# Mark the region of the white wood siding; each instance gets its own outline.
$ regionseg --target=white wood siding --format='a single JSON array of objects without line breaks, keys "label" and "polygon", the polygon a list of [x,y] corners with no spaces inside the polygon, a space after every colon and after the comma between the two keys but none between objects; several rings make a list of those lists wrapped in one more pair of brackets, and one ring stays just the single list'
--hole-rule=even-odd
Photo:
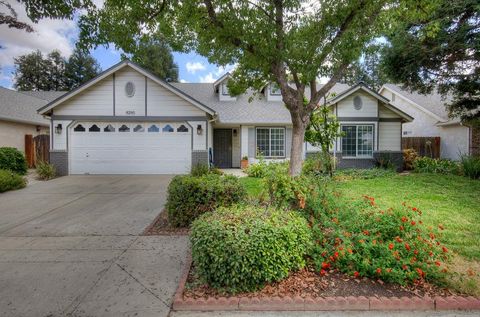
[{"label": "white wood siding", "polygon": [[[241,150],[241,134],[240,127],[236,127],[232,128],[232,167],[236,168],[240,168]],[[236,135],[234,135],[233,130],[234,129],[238,130],[237,131]]]},{"label": "white wood siding", "polygon": [[[193,150],[206,150],[207,146],[207,131],[206,121],[189,121],[188,123],[192,126],[193,132],[192,130],[193,136]],[[197,129],[198,125],[201,125],[202,129],[202,134],[197,134]],[[208,131],[209,134],[211,132],[209,131]]]},{"label": "white wood siding", "polygon": [[379,122],[379,151],[401,151],[401,122]]},{"label": "white wood siding", "polygon": [[[376,98],[364,92],[359,91],[341,100],[337,104],[337,117],[377,117],[378,102]],[[363,104],[361,110],[356,110],[354,107],[353,100],[355,96],[360,96]]]},{"label": "white wood siding", "polygon": [[[123,116],[127,115],[132,116],[145,116],[145,76],[144,76],[133,69],[129,67],[126,67],[115,73],[115,116]],[[126,94],[125,89],[127,82],[132,82],[135,87],[135,92],[133,96],[129,98]]]},{"label": "white wood siding", "polygon": [[205,112],[194,106],[188,102],[149,79],[147,79],[147,115],[150,116],[205,116]]},{"label": "white wood siding", "polygon": [[400,116],[396,113],[386,107],[382,104],[381,104],[379,108],[379,117],[382,118],[400,118]]},{"label": "white wood siding", "polygon": [[113,80],[112,76],[109,76],[104,79],[63,103],[54,109],[54,115],[105,115],[109,116],[113,115]]},{"label": "white wood siding", "polygon": [[[53,143],[51,147],[54,150],[67,150],[67,137],[68,125],[72,122],[69,120],[54,120],[53,123],[53,129],[52,133]],[[58,135],[55,131],[55,127],[59,124],[63,125],[62,126],[62,132]]]}]

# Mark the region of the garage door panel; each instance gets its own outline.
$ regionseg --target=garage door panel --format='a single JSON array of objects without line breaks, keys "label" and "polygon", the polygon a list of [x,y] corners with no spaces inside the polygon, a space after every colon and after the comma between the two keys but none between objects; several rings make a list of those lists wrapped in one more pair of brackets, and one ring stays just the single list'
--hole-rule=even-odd
[{"label": "garage door panel", "polygon": [[[92,123],[78,123],[85,127],[85,132],[72,130],[70,141],[70,173],[75,174],[171,174],[189,173],[191,166],[191,131],[185,132],[177,132],[176,128],[182,124],[163,123],[139,123],[145,131],[141,132],[133,132],[138,123],[95,123],[102,130],[98,132],[87,132]],[[168,124],[174,128],[174,132],[162,132],[162,128]],[[158,127],[159,132],[148,132],[148,128],[153,124]],[[131,132],[119,132],[119,128],[123,125],[129,127]],[[109,125],[115,128],[115,132],[104,132],[104,128]]]}]

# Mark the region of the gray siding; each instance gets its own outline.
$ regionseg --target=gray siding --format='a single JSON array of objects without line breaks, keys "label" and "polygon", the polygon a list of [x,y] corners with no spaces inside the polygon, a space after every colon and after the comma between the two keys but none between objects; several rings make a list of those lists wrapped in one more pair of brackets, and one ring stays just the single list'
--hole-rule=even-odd
[{"label": "gray siding", "polygon": [[208,151],[204,150],[206,151],[192,151],[192,167],[198,165],[207,165],[208,163]]},{"label": "gray siding", "polygon": [[66,151],[50,151],[50,163],[55,167],[57,176],[63,176],[68,175],[68,152]]}]

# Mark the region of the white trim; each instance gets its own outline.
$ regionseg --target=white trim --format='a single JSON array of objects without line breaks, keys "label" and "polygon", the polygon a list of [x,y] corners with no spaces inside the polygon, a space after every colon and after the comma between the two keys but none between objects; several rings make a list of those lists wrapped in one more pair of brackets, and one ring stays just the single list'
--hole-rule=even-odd
[{"label": "white trim", "polygon": [[38,109],[38,113],[43,115],[44,114],[60,104],[71,98],[75,96],[86,89],[93,86],[98,82],[115,73],[127,66],[129,66],[143,75],[147,77],[169,91],[181,98],[189,102],[198,108],[212,115],[215,115],[215,112],[211,109],[203,105],[194,99],[182,92],[176,88],[160,80],[148,72],[142,69],[142,68],[127,60],[125,60],[112,67],[94,79],[88,82],[76,89],[66,94],[50,103],[42,108]]},{"label": "white trim", "polygon": [[257,140],[258,135],[257,131],[260,129],[268,129],[269,131],[269,150],[271,154],[271,152],[272,145],[271,142],[272,142],[271,135],[272,137],[271,130],[274,129],[282,129],[283,131],[283,155],[281,156],[274,156],[268,155],[270,156],[264,155],[265,160],[266,159],[285,159],[286,157],[286,127],[276,126],[259,126],[255,127],[255,148],[256,146],[255,154],[255,158],[259,157],[258,156],[257,150],[258,152],[258,138]]},{"label": "white trim", "polygon": [[394,90],[384,85],[380,88],[379,93],[380,94],[385,89],[386,89],[392,93],[393,93],[399,96],[420,110],[431,116],[437,120],[441,122],[445,122],[445,119],[435,114],[417,103],[408,98],[402,93]]},{"label": "white trim", "polygon": [[231,76],[230,72],[228,72],[226,73],[216,80],[213,84],[214,89],[227,78],[229,78]]},{"label": "white trim", "polygon": [[[358,123],[340,122],[340,131],[342,131],[342,127],[345,126],[354,126],[356,127],[355,132],[356,148],[355,146],[356,156],[346,156],[342,156],[342,160],[343,158],[350,159],[370,159],[374,157],[373,154],[375,151],[376,146],[378,149],[378,145],[376,141],[376,136],[378,132],[378,126],[376,123],[372,122]],[[358,127],[361,126],[370,126],[373,128],[372,131],[372,155],[358,155]],[[343,155],[343,137],[339,137],[340,143],[340,152]]]}]

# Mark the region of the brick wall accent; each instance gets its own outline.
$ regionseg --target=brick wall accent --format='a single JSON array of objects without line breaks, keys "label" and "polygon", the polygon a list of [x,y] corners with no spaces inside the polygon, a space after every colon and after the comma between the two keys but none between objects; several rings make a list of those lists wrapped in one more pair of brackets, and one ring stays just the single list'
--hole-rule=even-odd
[{"label": "brick wall accent", "polygon": [[471,155],[478,156],[480,156],[480,127],[472,127],[471,130],[471,138],[470,151]]},{"label": "brick wall accent", "polygon": [[50,163],[55,166],[57,176],[64,176],[68,175],[68,152],[66,151],[50,151]]},{"label": "brick wall accent", "polygon": [[200,151],[192,151],[192,166],[203,164],[207,165],[208,163],[208,151],[204,150]]}]

